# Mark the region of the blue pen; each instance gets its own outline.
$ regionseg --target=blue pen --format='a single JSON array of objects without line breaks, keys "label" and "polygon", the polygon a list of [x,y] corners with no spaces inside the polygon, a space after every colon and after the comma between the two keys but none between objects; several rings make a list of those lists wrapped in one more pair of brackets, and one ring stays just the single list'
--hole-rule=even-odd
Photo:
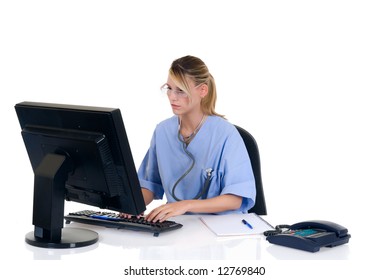
[{"label": "blue pen", "polygon": [[243,219],[242,222],[244,224],[250,228],[250,229],[254,229],[253,228],[247,221]]}]

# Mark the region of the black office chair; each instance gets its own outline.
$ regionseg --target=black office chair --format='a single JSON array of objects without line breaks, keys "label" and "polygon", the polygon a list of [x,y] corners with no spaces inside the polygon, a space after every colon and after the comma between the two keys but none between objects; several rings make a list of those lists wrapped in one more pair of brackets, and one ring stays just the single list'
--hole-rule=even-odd
[{"label": "black office chair", "polygon": [[255,213],[259,215],[267,215],[267,212],[265,200],[263,188],[261,174],[260,160],[259,151],[255,138],[247,131],[239,126],[235,125],[241,136],[244,142],[249,155],[254,175],[255,179],[256,187],[256,201],[254,206],[248,211],[251,213]]}]

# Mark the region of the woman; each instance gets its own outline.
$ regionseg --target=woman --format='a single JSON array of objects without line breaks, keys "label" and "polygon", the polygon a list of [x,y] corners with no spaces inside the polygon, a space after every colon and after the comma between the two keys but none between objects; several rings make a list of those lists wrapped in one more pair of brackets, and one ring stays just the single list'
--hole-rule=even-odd
[{"label": "woman", "polygon": [[254,178],[249,157],[243,141],[235,127],[221,116],[215,112],[216,94],[215,82],[207,67],[201,59],[191,56],[186,56],[173,61],[171,66],[166,84],[161,87],[162,91],[167,94],[174,116],[158,124],[154,132],[149,149],[139,169],[138,175],[146,205],[155,199],[162,199],[166,194],[167,203],[152,210],[145,218],[149,221],[163,221],[177,215],[188,213],[245,213],[254,205],[256,192]]}]

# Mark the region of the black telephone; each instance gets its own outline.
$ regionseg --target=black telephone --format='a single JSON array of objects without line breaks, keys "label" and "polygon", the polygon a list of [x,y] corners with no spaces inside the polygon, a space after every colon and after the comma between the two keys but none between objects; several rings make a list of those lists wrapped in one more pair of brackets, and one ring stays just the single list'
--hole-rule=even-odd
[{"label": "black telephone", "polygon": [[347,243],[351,236],[346,228],[338,224],[332,222],[320,220],[312,220],[294,224],[290,226],[288,225],[282,225],[276,226],[275,230],[265,231],[266,240],[273,244],[285,246],[311,252],[315,252],[319,251],[321,247],[333,247]]}]

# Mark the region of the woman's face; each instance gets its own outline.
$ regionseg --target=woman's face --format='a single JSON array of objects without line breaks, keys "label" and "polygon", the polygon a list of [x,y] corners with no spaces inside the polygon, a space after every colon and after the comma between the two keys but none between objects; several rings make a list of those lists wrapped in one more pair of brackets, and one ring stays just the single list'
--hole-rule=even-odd
[{"label": "woman's face", "polygon": [[169,75],[167,83],[168,90],[167,95],[172,109],[174,114],[179,115],[183,115],[188,114],[194,112],[201,111],[200,103],[202,98],[206,95],[204,88],[205,85],[203,84],[196,86],[192,80],[188,81],[191,97],[175,84]]}]

